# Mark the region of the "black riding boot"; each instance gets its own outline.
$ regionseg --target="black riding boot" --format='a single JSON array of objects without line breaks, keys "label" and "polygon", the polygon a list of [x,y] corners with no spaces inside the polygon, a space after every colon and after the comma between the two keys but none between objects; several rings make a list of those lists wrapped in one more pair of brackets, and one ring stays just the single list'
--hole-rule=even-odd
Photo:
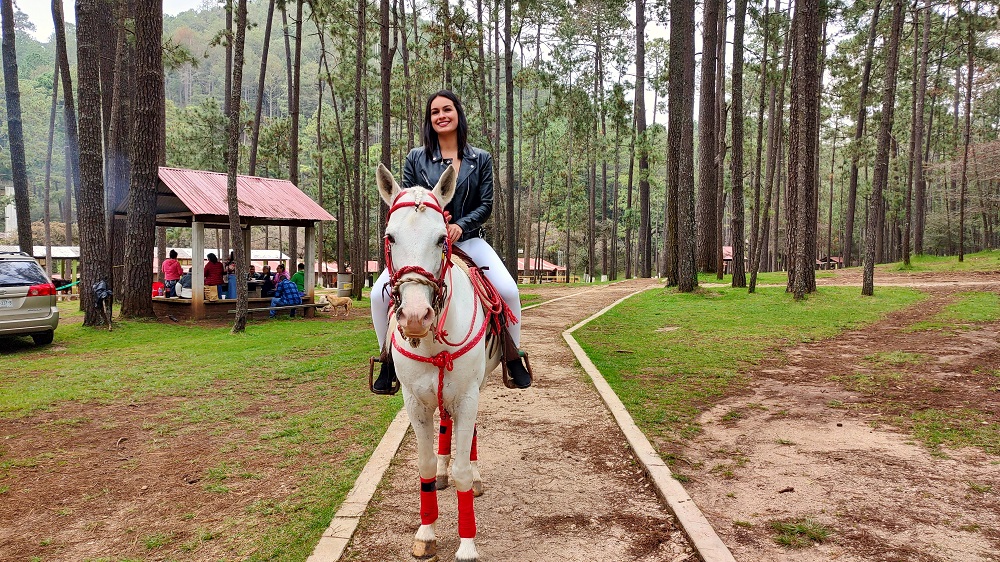
[{"label": "black riding boot", "polygon": [[509,377],[515,387],[521,389],[525,389],[531,386],[532,382],[532,378],[529,372],[523,364],[520,358],[506,361],[506,364]]},{"label": "black riding boot", "polygon": [[376,392],[388,394],[392,392],[393,387],[397,385],[397,378],[394,366],[391,360],[384,360],[381,364],[380,373],[372,385]]}]

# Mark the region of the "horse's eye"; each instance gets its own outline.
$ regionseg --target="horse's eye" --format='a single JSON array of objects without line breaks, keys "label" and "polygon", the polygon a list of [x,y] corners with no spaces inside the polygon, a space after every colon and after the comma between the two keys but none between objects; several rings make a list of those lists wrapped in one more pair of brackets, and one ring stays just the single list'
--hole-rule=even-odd
[{"label": "horse's eye", "polygon": [[446,235],[442,235],[439,239],[437,244],[440,246],[444,246],[445,244],[446,239]]},{"label": "horse's eye", "polygon": [[390,234],[386,233],[385,237],[391,245],[395,243],[395,241],[394,237]]}]

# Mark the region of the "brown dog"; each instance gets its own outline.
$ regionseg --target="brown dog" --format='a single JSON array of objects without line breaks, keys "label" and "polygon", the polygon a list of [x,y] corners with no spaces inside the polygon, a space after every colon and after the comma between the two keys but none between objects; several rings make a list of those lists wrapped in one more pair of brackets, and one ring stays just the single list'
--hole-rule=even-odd
[{"label": "brown dog", "polygon": [[340,307],[343,307],[345,316],[349,316],[348,315],[353,303],[351,297],[343,297],[329,296],[326,297],[329,308],[330,306],[335,313]]}]

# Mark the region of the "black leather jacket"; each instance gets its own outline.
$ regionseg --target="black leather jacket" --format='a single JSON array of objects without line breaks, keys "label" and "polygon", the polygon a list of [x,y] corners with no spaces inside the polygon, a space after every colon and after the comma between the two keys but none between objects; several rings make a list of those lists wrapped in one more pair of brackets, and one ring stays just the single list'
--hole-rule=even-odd
[{"label": "black leather jacket", "polygon": [[[493,206],[493,168],[491,155],[486,151],[467,145],[463,153],[462,162],[454,196],[445,209],[452,214],[451,222],[462,228],[463,234],[460,241],[482,236],[483,225],[490,217]],[[451,163],[451,159],[442,159],[440,150],[436,150],[432,158],[427,157],[422,146],[411,150],[407,155],[403,169],[402,187],[407,188],[419,185],[430,190],[435,186],[443,173]]]}]

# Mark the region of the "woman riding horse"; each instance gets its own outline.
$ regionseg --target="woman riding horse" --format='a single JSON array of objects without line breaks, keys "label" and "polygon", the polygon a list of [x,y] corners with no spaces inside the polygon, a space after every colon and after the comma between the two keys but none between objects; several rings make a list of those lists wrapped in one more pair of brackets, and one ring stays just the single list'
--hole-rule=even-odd
[{"label": "woman riding horse", "polygon": [[[468,125],[462,104],[455,94],[447,90],[441,90],[431,95],[427,101],[422,135],[424,146],[412,149],[405,160],[402,181],[403,189],[418,186],[432,190],[449,165],[458,173],[455,195],[445,209],[450,219],[447,229],[448,240],[468,255],[484,272],[518,320],[507,324],[507,332],[515,348],[520,348],[520,327],[521,309],[517,284],[491,245],[482,238],[483,225],[490,216],[493,205],[493,179],[492,156],[487,152],[467,144]],[[384,352],[388,326],[389,294],[384,288],[390,277],[387,268],[374,283],[371,294],[372,317],[380,348]],[[382,362],[380,374],[372,386],[375,393],[390,394],[395,387],[396,375],[393,363],[389,357]],[[533,380],[520,359],[509,359],[506,366],[513,385],[522,389],[529,387]]]}]

